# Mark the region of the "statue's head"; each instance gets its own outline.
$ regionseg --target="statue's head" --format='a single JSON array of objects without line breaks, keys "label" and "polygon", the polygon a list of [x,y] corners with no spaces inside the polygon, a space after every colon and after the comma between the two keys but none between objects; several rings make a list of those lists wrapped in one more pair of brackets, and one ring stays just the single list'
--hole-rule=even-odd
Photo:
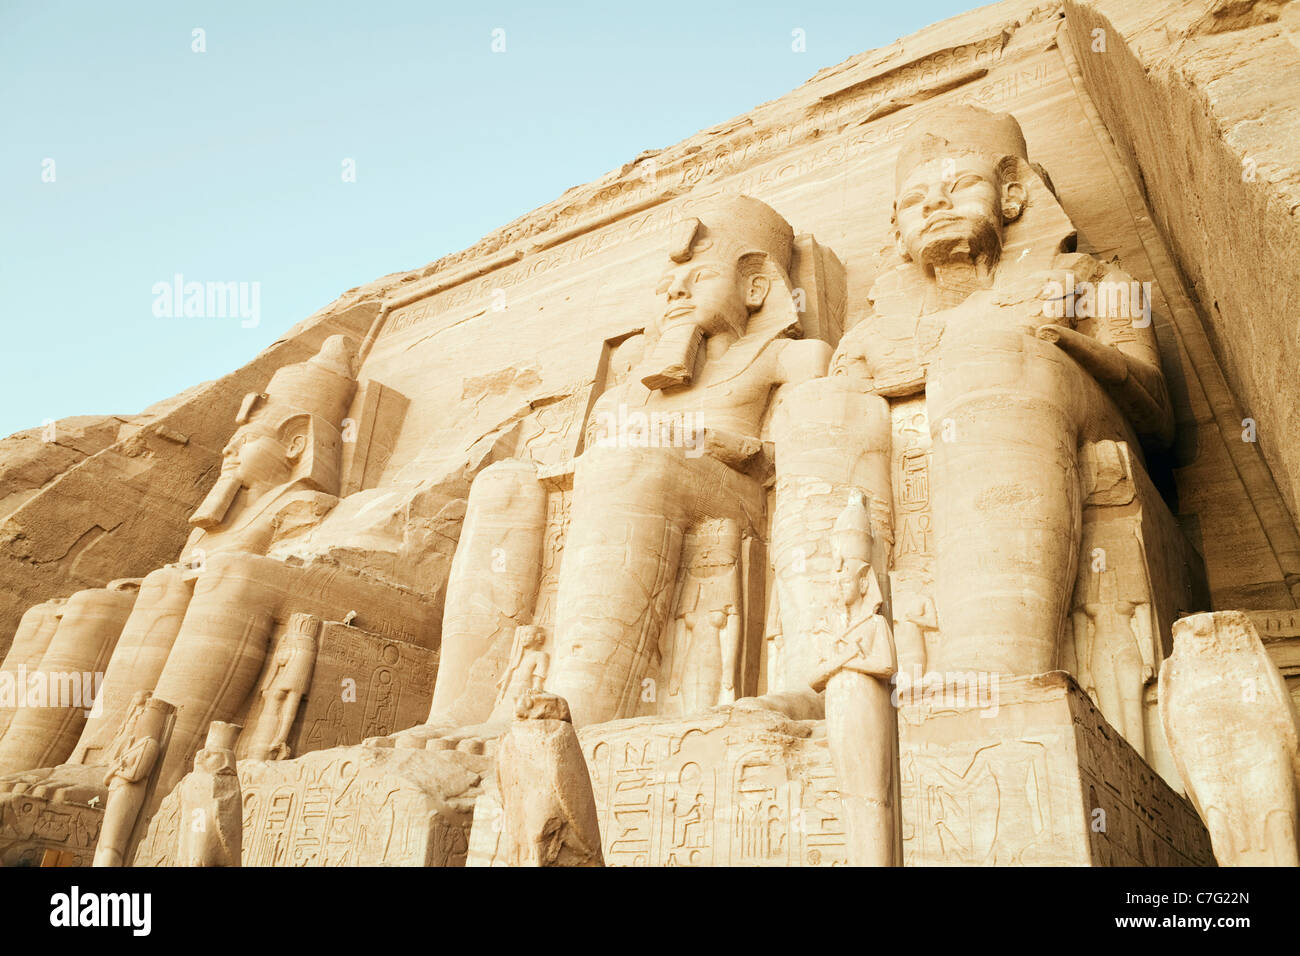
[{"label": "statue's head", "polygon": [[173,715],[176,709],[174,705],[155,696],[151,695],[145,703],[142,711],[133,731],[133,739],[137,740],[148,737],[158,740],[166,728],[168,719]]},{"label": "statue's head", "polygon": [[217,721],[212,721],[209,726],[204,746],[195,754],[194,769],[213,774],[232,774],[236,772],[235,746],[243,725]]},{"label": "statue's head", "polygon": [[1009,113],[996,114],[974,106],[952,106],[935,110],[910,126],[896,163],[893,223],[900,254],[927,270],[952,262],[995,263],[1002,249],[1004,227],[1019,218],[1027,203],[1027,183],[1031,174],[1024,137],[1016,120]]},{"label": "statue's head", "polygon": [[527,650],[532,650],[545,648],[546,632],[542,626],[534,625],[519,625],[516,629],[516,637],[522,649]]},{"label": "statue's head", "polygon": [[843,607],[850,608],[866,601],[874,612],[881,603],[878,584],[870,562],[873,540],[870,518],[861,491],[852,491],[847,504],[834,523],[831,534],[832,565],[837,599]]},{"label": "statue's head", "polygon": [[224,520],[236,493],[246,487],[255,498],[270,490],[295,482],[315,490],[337,494],[340,478],[343,420],[355,389],[352,349],[344,335],[328,337],[317,355],[306,361],[277,369],[264,391],[246,394],[236,418],[237,429],[223,451],[221,474],[217,484],[190,522],[202,528],[215,528]]},{"label": "statue's head", "polygon": [[660,330],[683,324],[695,324],[708,336],[728,332],[743,336],[750,316],[762,307],[777,275],[788,274],[793,246],[793,231],[787,222],[767,205],[748,196],[733,195],[718,198],[699,211],[699,216],[678,225],[669,254],[670,261],[655,291],[664,296],[664,308],[654,324]]},{"label": "statue's head", "polygon": [[[787,281],[793,253],[793,231],[788,223],[766,204],[745,195],[721,196],[703,205],[696,216],[677,224],[669,251],[669,261],[655,290],[662,298],[661,309],[649,324],[647,338],[653,365],[690,351],[701,337],[728,336],[734,339],[745,335],[752,315],[762,309],[775,283]],[[645,380],[649,387],[663,387],[662,375]],[[667,343],[672,356],[653,353],[660,343]],[[683,378],[689,380],[689,368]]]},{"label": "statue's head", "polygon": [[291,643],[298,646],[315,647],[322,628],[322,622],[320,618],[308,613],[296,612],[289,617],[288,636]]}]

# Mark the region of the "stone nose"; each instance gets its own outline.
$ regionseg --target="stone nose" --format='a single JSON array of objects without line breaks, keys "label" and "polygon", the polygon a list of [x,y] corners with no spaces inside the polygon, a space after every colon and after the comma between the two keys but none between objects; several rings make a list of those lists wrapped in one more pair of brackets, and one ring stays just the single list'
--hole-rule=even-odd
[{"label": "stone nose", "polygon": [[936,182],[929,188],[922,209],[923,216],[927,217],[936,211],[943,209],[951,209],[952,205],[944,185]]},{"label": "stone nose", "polygon": [[686,274],[678,274],[673,276],[668,288],[667,296],[670,301],[678,299],[690,297],[690,290],[688,278]]}]

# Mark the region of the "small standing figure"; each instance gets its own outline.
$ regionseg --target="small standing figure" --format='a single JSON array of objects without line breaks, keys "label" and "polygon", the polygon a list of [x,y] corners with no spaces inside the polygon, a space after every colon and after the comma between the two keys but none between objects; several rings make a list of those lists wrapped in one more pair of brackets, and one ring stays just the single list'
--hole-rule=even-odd
[{"label": "small standing figure", "polygon": [[517,702],[514,721],[500,743],[496,771],[504,823],[497,856],[506,866],[604,866],[596,804],[586,763],[565,699],[554,695],[526,690]]},{"label": "small standing figure", "polygon": [[287,741],[302,700],[309,690],[316,660],[321,620],[309,614],[296,613],[291,616],[287,632],[277,645],[275,656],[268,668],[262,691],[263,708],[255,728],[249,756],[257,760],[284,760],[292,755]]},{"label": "small standing figure", "polygon": [[135,691],[131,698],[128,711],[121,728],[111,742],[105,755],[104,762],[109,765],[113,764],[129,746],[133,738],[136,726],[152,693],[146,690]]},{"label": "small standing figure", "polygon": [[205,745],[196,755],[194,770],[183,779],[178,789],[181,807],[178,853],[178,865],[194,867],[228,867],[241,865],[242,839],[242,793],[236,769],[235,744],[242,726],[213,720],[209,727]]},{"label": "small standing figure", "polygon": [[894,635],[898,668],[915,675],[914,679],[919,680],[926,670],[928,657],[927,639],[937,630],[937,616],[932,598],[919,588],[901,592],[896,588],[891,591],[894,621]]},{"label": "small standing figure", "polygon": [[713,519],[702,523],[688,537],[683,561],[685,568],[676,611],[669,688],[669,697],[680,697],[682,713],[692,714],[720,704],[733,703],[736,699],[736,669],[742,640],[743,622],[740,610],[743,600],[740,571],[741,531],[736,521],[729,519]]},{"label": "small standing figure", "polygon": [[497,706],[508,706],[507,714],[513,712],[513,705],[525,691],[542,691],[550,664],[549,654],[545,651],[546,633],[543,627],[536,625],[521,625],[516,627],[509,665],[496,684],[498,691]]},{"label": "small standing figure", "polygon": [[176,709],[174,705],[151,695],[138,717],[130,742],[110,766],[104,781],[108,791],[100,834],[92,864],[96,867],[119,867],[123,865],[142,808],[148,796],[149,784],[165,752]]},{"label": "small standing figure", "polygon": [[883,600],[870,557],[873,544],[869,516],[861,493],[854,492],[832,528],[832,557],[837,597],[830,620],[818,622],[818,658],[810,683],[814,690],[825,690],[827,731],[846,821],[851,864],[865,866],[896,866],[897,819],[894,795],[897,770],[897,721],[891,699],[890,680],[898,668],[889,624],[879,612]]}]

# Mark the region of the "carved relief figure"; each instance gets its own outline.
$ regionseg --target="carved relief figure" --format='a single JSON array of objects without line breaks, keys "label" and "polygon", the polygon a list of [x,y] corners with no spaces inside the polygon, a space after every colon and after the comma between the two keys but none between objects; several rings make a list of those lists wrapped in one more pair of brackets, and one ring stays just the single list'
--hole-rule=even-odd
[{"label": "carved relief figure", "polygon": [[736,672],[743,634],[740,552],[741,536],[739,526],[731,519],[705,521],[690,534],[684,547],[683,572],[674,622],[668,695],[680,698],[683,713],[695,713],[718,704],[735,702],[736,696]]},{"label": "carved relief figure", "polygon": [[309,614],[296,613],[291,616],[287,632],[279,643],[275,655],[268,668],[262,690],[263,708],[254,731],[254,742],[249,751],[250,759],[267,760],[282,760],[291,756],[287,740],[303,698],[309,689],[317,654],[321,620]]},{"label": "carved relief figure", "polygon": [[876,575],[870,563],[872,550],[871,523],[862,497],[854,494],[836,521],[830,536],[838,597],[832,616],[821,624],[817,638],[818,657],[811,681],[813,689],[825,692],[827,732],[847,826],[850,861],[856,865],[896,866],[898,814],[895,798],[898,767],[896,718],[891,699],[890,679],[898,669],[889,624],[880,612],[882,597]]},{"label": "carved relief figure", "polygon": [[156,697],[150,697],[138,718],[130,743],[109,767],[105,780],[108,792],[100,834],[92,865],[99,867],[121,867],[131,848],[132,836],[147,798],[151,781],[155,778],[168,744],[175,709],[173,705]]},{"label": "carved relief figure", "polygon": [[549,655],[545,652],[546,634],[543,627],[532,625],[523,625],[517,628],[509,665],[497,684],[500,691],[497,701],[498,708],[505,703],[513,713],[515,703],[525,691],[542,691],[549,668]]}]

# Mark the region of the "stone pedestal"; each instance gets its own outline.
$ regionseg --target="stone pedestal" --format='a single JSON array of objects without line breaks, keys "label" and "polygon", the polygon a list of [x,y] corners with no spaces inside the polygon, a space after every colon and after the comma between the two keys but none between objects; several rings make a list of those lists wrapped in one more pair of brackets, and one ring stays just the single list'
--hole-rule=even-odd
[{"label": "stone pedestal", "polygon": [[[238,771],[243,798],[242,866],[459,866],[464,864],[472,812],[482,777],[492,769],[489,757],[459,752],[345,747],[314,753],[298,759],[272,762],[240,761]],[[136,866],[175,865],[178,831],[183,824],[177,792],[166,797],[135,857]]]},{"label": "stone pedestal", "polygon": [[950,675],[948,682],[927,682],[900,693],[901,774],[903,797],[904,865],[1048,865],[1161,866],[1214,865],[1208,834],[1188,800],[1173,791],[1104,718],[1075,682],[1062,671],[1029,677],[994,679],[982,674]]},{"label": "stone pedestal", "polygon": [[[1172,790],[1104,720],[1092,702],[1065,673],[991,681],[932,683],[899,695],[904,865],[1214,865],[1208,835],[1188,801]],[[790,721],[772,713],[731,710],[678,719],[639,718],[586,727],[579,733],[595,791],[606,865],[826,866],[847,863],[845,836],[823,721]],[[467,865],[493,865],[501,811],[489,787],[476,804]]]}]

